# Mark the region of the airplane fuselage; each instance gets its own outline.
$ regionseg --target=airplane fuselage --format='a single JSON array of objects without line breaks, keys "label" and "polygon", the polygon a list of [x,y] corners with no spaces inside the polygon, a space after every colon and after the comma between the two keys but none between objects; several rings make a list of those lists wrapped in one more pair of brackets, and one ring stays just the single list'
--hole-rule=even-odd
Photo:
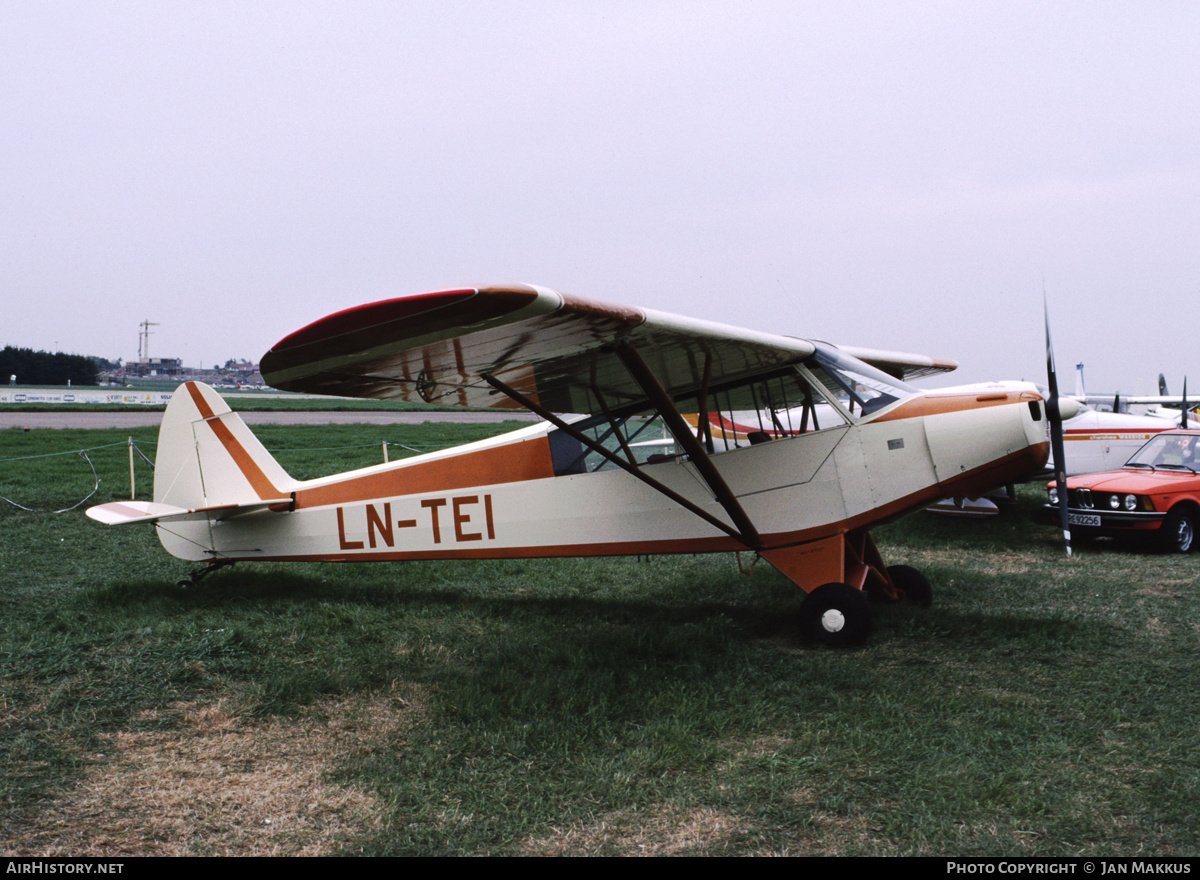
[{"label": "airplane fuselage", "polygon": [[[269,472],[248,480],[260,497],[291,497],[291,503],[225,517],[218,511],[203,519],[159,522],[159,535],[168,552],[183,559],[368,561],[377,560],[575,556],[744,550],[745,545],[619,467],[581,473],[556,473],[552,445],[557,427],[543,423],[470,445],[315,480],[285,482],[285,474]],[[866,419],[712,454],[711,460],[762,538],[762,549],[792,547],[887,521],[953,494],[968,494],[1027,475],[1041,466],[1047,453],[1043,404],[1037,394],[1017,390],[974,394],[921,393]],[[640,465],[646,474],[720,520],[729,519],[691,460],[677,459]],[[215,420],[200,418],[187,427],[196,434],[201,466],[224,451],[233,461],[248,459],[235,434],[203,440]],[[154,500],[174,503],[166,477]]]}]

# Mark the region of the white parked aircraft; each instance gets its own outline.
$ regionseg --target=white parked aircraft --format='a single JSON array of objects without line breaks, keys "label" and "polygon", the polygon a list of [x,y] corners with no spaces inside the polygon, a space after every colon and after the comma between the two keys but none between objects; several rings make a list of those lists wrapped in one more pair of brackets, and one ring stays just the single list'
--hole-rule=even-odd
[{"label": "white parked aircraft", "polygon": [[[871,528],[950,495],[972,495],[1038,471],[1047,458],[1046,406],[1041,394],[1022,383],[979,391],[920,391],[898,378],[953,370],[953,361],[837,346],[585,299],[540,287],[521,285],[444,291],[377,302],[333,314],[286,337],[261,359],[263,377],[276,388],[314,393],[495,408],[527,408],[545,422],[466,446],[312,480],[292,479],[213,390],[197,382],[180,386],[164,416],[159,439],[153,502],[114,502],[90,509],[88,515],[104,523],[154,523],[165,549],[182,559],[208,562],[186,584],[233,562],[260,560],[346,561],[575,556],[754,551],[807,593],[801,612],[801,629],[810,639],[831,644],[860,642],[869,629],[866,591],[928,604],[931,590],[923,575],[906,566],[886,566],[870,536]],[[712,421],[756,412],[757,436],[732,445],[716,442]],[[655,459],[653,447],[636,446],[665,427],[682,454]],[[564,412],[591,414],[568,421]]]}]

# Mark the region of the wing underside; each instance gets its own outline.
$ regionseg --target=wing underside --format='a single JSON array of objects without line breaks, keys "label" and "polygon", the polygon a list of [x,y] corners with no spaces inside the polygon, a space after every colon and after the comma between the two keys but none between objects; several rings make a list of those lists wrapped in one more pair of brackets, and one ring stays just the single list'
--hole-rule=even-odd
[{"label": "wing underside", "polygon": [[[500,393],[489,377],[553,412],[597,412],[606,407],[617,409],[645,399],[644,390],[615,351],[620,346],[635,348],[669,395],[680,395],[784,368],[814,354],[814,343],[804,340],[590,300],[539,287],[518,285],[450,290],[370,303],[328,316],[288,336],[262,358],[263,379],[276,388],[312,393],[483,408],[510,408],[518,406],[510,396]],[[954,362],[863,350],[867,361],[894,375],[919,375],[953,369]]]}]

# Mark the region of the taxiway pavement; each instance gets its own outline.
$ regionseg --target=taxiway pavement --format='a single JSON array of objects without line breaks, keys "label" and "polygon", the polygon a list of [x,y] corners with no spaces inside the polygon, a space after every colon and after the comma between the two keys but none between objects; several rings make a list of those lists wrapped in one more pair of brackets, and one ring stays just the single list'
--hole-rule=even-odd
[{"label": "taxiway pavement", "polygon": [[[507,421],[533,422],[539,419],[524,411],[494,412],[401,411],[395,412],[373,411],[351,412],[325,411],[239,412],[246,425],[293,425],[360,424],[374,425],[415,424],[430,422],[463,423],[493,423]],[[7,412],[0,408],[0,428],[51,429],[102,429],[156,427],[161,423],[163,413],[159,411],[147,412]]]}]

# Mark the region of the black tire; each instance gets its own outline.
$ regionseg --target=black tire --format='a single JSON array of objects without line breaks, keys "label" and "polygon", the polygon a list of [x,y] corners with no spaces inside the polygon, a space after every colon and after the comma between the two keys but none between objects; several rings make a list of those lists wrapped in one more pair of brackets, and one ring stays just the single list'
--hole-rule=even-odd
[{"label": "black tire", "polygon": [[922,608],[927,608],[931,607],[933,599],[932,587],[926,577],[917,569],[904,565],[889,566],[887,570],[897,590],[903,592],[906,599]]},{"label": "black tire", "polygon": [[843,583],[828,583],[811,591],[802,603],[799,614],[801,634],[806,641],[832,647],[858,645],[864,641],[870,629],[870,611],[866,594]]},{"label": "black tire", "polygon": [[1192,509],[1182,506],[1178,506],[1170,510],[1160,529],[1160,545],[1164,552],[1173,553],[1189,553],[1195,548],[1196,540],[1196,514]]}]

